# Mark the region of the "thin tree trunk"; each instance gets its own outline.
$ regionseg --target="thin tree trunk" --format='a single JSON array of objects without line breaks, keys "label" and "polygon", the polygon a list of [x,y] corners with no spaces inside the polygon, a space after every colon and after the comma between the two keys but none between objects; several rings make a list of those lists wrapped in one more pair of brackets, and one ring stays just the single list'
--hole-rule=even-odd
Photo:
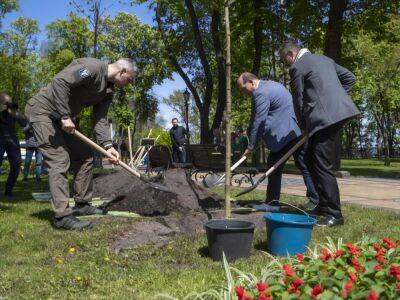
[{"label": "thin tree trunk", "polygon": [[226,149],[225,172],[226,173],[225,180],[225,218],[228,219],[231,217],[231,183],[231,173],[230,169],[231,163],[231,55],[230,42],[231,36],[229,18],[229,7],[231,1],[227,0],[225,4],[225,16],[226,38],[226,138],[225,145]]},{"label": "thin tree trunk", "polygon": [[262,53],[263,45],[263,38],[262,34],[263,24],[261,15],[260,10],[261,10],[262,0],[254,0],[253,3],[254,16],[253,27],[254,49],[255,49],[254,53],[253,62],[252,73],[259,77],[260,70]]}]

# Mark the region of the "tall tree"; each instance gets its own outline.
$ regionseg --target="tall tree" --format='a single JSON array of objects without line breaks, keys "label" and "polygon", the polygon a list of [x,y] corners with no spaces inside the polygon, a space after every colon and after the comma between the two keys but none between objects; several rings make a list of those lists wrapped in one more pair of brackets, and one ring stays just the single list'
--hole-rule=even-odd
[{"label": "tall tree", "polygon": [[102,19],[106,11],[106,7],[104,7],[102,0],[71,0],[70,3],[77,11],[79,13],[86,16],[90,23],[93,28],[93,57],[98,57],[98,43],[99,37],[102,31]]},{"label": "tall tree", "polygon": [[34,51],[37,42],[36,37],[39,31],[37,23],[35,20],[22,17],[11,23],[11,28],[0,35],[0,41],[1,63],[2,67],[0,73],[1,83],[2,89],[8,91],[14,101],[22,105],[28,100],[31,95],[33,87],[34,71],[34,65],[36,58]]},{"label": "tall tree", "polygon": [[19,5],[17,0],[1,0],[0,3],[0,30],[2,26],[2,20],[6,14],[15,10],[17,10],[19,9]]}]

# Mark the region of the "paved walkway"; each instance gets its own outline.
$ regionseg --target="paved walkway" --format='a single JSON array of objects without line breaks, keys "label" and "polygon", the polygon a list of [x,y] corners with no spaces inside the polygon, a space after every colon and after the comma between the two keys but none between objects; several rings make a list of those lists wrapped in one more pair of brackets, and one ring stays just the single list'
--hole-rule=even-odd
[{"label": "paved walkway", "polygon": [[[349,177],[349,178],[338,179],[338,181],[342,202],[360,204],[360,205],[400,211],[400,180],[395,180],[372,178]],[[302,177],[299,175],[284,174],[282,184],[282,193],[297,196],[306,196],[306,189]],[[266,182],[263,182],[258,188],[262,190],[266,190]],[[241,186],[248,186],[250,185],[245,183]],[[261,175],[258,175],[254,178],[257,178]]]}]

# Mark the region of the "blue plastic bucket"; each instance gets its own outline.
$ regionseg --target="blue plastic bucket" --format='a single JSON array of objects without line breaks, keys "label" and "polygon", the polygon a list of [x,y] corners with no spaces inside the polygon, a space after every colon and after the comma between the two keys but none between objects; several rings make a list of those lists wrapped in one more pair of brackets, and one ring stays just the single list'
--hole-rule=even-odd
[{"label": "blue plastic bucket", "polygon": [[280,256],[294,255],[298,253],[302,253],[306,252],[309,243],[311,239],[312,231],[313,227],[317,221],[317,220],[308,215],[277,213],[268,213],[263,216],[266,221],[267,231],[267,251],[273,255]]}]

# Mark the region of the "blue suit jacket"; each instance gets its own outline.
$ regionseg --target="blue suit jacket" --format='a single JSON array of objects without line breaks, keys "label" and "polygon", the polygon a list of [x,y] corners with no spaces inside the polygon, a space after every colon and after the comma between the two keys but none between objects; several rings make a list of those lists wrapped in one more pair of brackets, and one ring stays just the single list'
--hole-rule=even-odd
[{"label": "blue suit jacket", "polygon": [[292,97],[289,91],[281,84],[277,82],[261,80],[257,89],[253,92],[252,115],[250,126],[249,144],[248,148],[252,150],[256,148],[259,141],[263,138],[268,148],[273,152],[279,151],[291,141],[301,135],[301,131],[297,123],[293,105]]}]

